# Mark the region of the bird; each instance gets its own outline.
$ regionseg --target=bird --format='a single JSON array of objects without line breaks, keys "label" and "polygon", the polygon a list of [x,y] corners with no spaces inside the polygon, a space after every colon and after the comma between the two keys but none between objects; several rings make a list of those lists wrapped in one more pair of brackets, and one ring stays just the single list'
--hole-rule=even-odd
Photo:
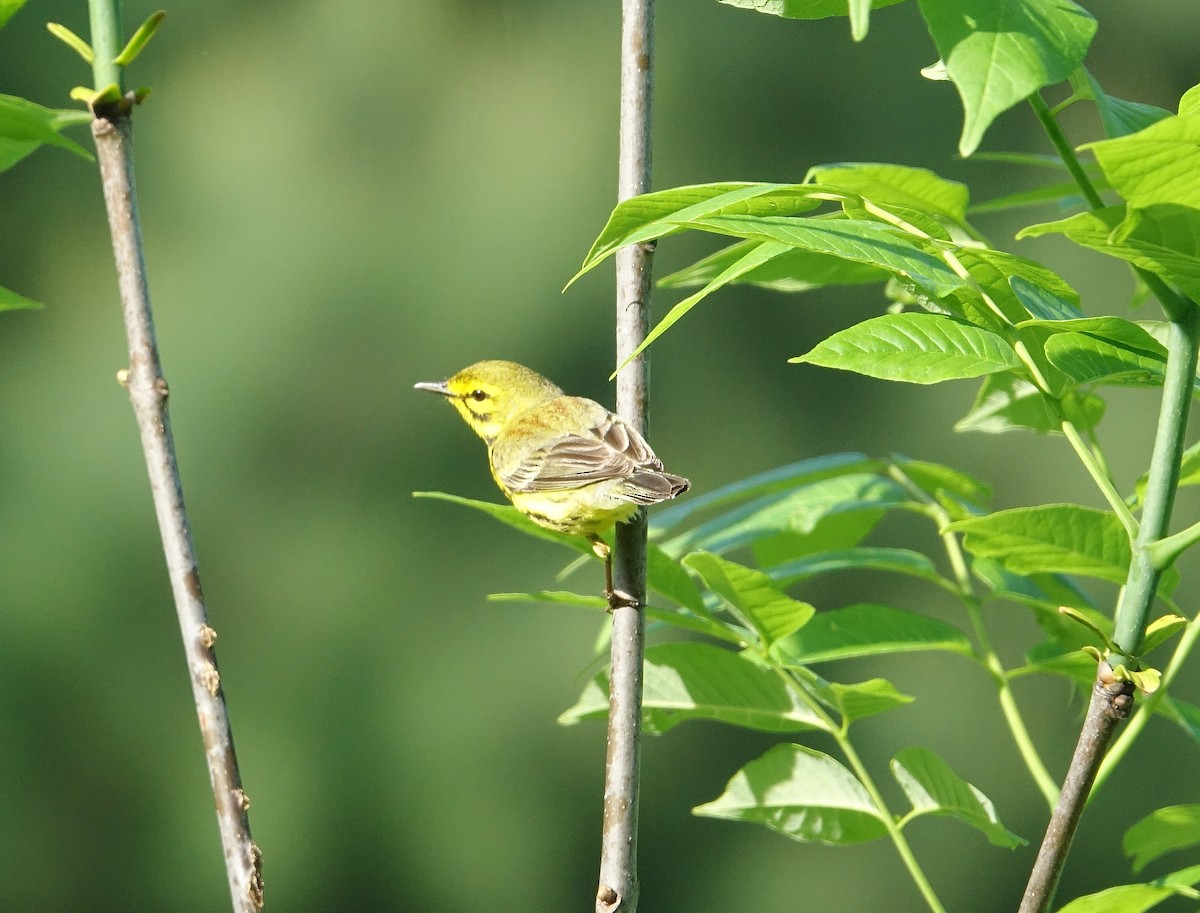
[{"label": "bird", "polygon": [[690,487],[689,479],[667,472],[640,432],[619,416],[592,399],[567,395],[554,383],[527,367],[511,361],[484,360],[462,369],[443,382],[418,382],[414,388],[443,395],[486,444],[491,473],[498,486],[520,513],[544,528],[587,538],[595,554],[605,562],[605,594],[609,611],[622,606],[638,606],[637,599],[613,588],[611,547],[600,537],[618,522],[627,522],[644,506],[675,498]]}]

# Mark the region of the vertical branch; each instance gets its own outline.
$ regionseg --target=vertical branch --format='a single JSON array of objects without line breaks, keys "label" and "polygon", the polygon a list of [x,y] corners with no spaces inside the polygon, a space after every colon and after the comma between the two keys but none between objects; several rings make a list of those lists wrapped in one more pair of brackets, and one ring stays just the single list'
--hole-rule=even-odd
[{"label": "vertical branch", "polygon": [[[596,904],[597,913],[635,913],[638,898],[637,855],[642,688],[645,624],[643,609],[646,585],[646,519],[640,514],[631,523],[616,525],[615,586],[636,599],[640,605],[617,607],[613,613],[608,734],[600,873]],[[622,0],[622,18],[618,200],[624,200],[649,190],[653,0]],[[621,364],[641,344],[649,329],[649,298],[652,245],[626,247],[616,254],[616,364]],[[647,365],[644,353],[617,374],[616,410],[639,431],[647,431]]]},{"label": "vertical branch", "polygon": [[[92,126],[113,247],[130,358],[129,367],[117,375],[128,391],[139,429],[205,751],[223,845],[234,913],[254,913],[264,906],[260,852],[251,839],[247,812],[249,803],[243,791],[213,645],[217,634],[208,625],[167,410],[168,389],[161,367],[155,336],[135,194],[131,142],[130,102],[124,98],[118,103],[96,107]],[[97,53],[96,78],[101,81],[112,74],[119,33],[116,2],[91,1]]]},{"label": "vertical branch", "polygon": [[1115,680],[1110,665],[1101,662],[1083,728],[1061,791],[1061,798],[1052,815],[1019,908],[1019,913],[1044,913],[1049,909],[1056,886],[1087,798],[1106,749],[1118,724],[1129,715],[1133,702],[1131,682]]}]

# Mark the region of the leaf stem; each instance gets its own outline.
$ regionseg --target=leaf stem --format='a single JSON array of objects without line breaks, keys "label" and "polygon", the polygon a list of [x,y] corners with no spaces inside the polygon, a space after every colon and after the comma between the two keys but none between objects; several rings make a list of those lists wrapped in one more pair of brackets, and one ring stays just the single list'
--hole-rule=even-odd
[{"label": "leaf stem", "polygon": [[1040,92],[1035,91],[1028,98],[1029,103],[1060,158],[1092,209],[1104,208],[1104,203],[1098,192],[1086,173],[1055,117],[1055,113],[1050,110],[1041,96]]},{"label": "leaf stem", "polygon": [[1060,426],[1061,430],[1087,471],[1114,512],[1131,540],[1135,539],[1139,531],[1139,523],[1130,510],[1125,500],[1116,489],[1102,460],[1097,458],[1091,447],[1085,442],[1072,422],[1062,416]]},{"label": "leaf stem", "polygon": [[901,859],[932,913],[946,913],[944,908],[914,854],[906,838],[850,740],[844,732],[834,731],[833,735],[856,776],[863,786],[880,812],[889,835]]},{"label": "leaf stem", "polygon": [[1008,674],[992,644],[982,617],[981,602],[976,594],[958,536],[944,529],[952,519],[942,506],[912,481],[900,467],[891,462],[888,469],[889,474],[908,490],[910,495],[926,505],[928,514],[938,527],[940,536],[958,586],[956,594],[966,608],[978,645],[979,660],[995,680],[1001,709],[1015,744],[1035,784],[1052,810],[1060,795],[1057,784],[1049,773],[1029,733],[1016,701]]}]

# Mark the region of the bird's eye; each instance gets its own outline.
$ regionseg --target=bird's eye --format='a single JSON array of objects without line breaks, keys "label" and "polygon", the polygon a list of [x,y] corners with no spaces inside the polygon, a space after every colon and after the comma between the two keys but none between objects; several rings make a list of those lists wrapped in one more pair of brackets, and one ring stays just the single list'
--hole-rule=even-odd
[{"label": "bird's eye", "polygon": [[477,402],[481,402],[488,398],[488,394],[484,391],[480,389],[476,389],[469,394],[469,397]]}]

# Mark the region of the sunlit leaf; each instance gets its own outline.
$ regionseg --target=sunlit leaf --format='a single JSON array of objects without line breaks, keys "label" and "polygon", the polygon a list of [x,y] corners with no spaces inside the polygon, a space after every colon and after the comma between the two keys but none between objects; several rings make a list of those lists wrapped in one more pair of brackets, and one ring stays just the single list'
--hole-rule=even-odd
[{"label": "sunlit leaf", "polygon": [[655,511],[650,518],[651,535],[656,536],[682,525],[704,511],[792,488],[798,488],[817,481],[838,476],[872,473],[880,468],[882,462],[859,453],[848,452],[820,456],[775,468],[687,498]]},{"label": "sunlit leaf", "polygon": [[654,240],[684,230],[692,219],[725,212],[788,215],[815,209],[822,201],[813,198],[814,189],[797,185],[740,182],[726,182],[681,187],[644,194],[621,202],[614,210],[586,257],[580,270],[568,286],[622,246]]},{"label": "sunlit leaf", "polygon": [[880,547],[857,547],[853,548],[819,552],[773,565],[767,569],[768,576],[780,586],[785,586],[826,573],[845,571],[872,571],[904,574],[941,585],[946,583],[931,560],[925,554],[905,549]]},{"label": "sunlit leaf", "polygon": [[827,755],[800,745],[783,744],[776,746],[744,767],[731,779],[720,797],[693,810],[698,815],[759,823],[799,841],[843,845],[867,842],[887,834],[885,822],[865,789],[849,770]]},{"label": "sunlit leaf", "polygon": [[1185,116],[1167,116],[1142,130],[1127,136],[1091,143],[1084,147],[1092,152],[1113,189],[1133,208],[1144,209],[1157,204],[1170,204],[1200,210],[1200,115]]},{"label": "sunlit leaf", "polygon": [[1049,233],[1061,233],[1081,245],[1129,262],[1177,285],[1191,298],[1200,298],[1200,210],[1173,204],[1160,204],[1129,212],[1123,205],[1078,214],[1067,219],[1027,227],[1018,234],[1018,238],[1034,237]]},{"label": "sunlit leaf", "polygon": [[845,188],[874,203],[904,207],[914,210],[943,216],[955,222],[964,222],[970,192],[965,184],[945,179],[926,169],[890,164],[866,163],[842,163],[816,166],[810,169],[805,180],[832,187]]},{"label": "sunlit leaf", "polygon": [[1081,68],[1071,79],[1072,87],[1083,97],[1093,98],[1106,136],[1112,139],[1135,133],[1171,115],[1169,111],[1152,105],[1125,100],[1106,94],[1087,68]]},{"label": "sunlit leaf", "polygon": [[1016,574],[1029,574],[1042,572],[1075,574],[1124,583],[1131,553],[1128,536],[1115,515],[1109,512],[1070,504],[1052,504],[1034,507],[1013,509],[952,523],[946,528],[964,535],[964,547],[974,555],[995,558]]},{"label": "sunlit leaf", "polygon": [[[662,733],[685,721],[702,719],[771,732],[783,732],[827,728],[825,721],[797,696],[774,671],[730,650],[702,643],[662,643],[646,649],[643,685],[643,724],[647,731],[656,734]],[[605,719],[609,710],[609,686],[607,669],[588,684],[576,705],[560,715],[559,723],[571,724],[584,719]]]},{"label": "sunlit leaf", "polygon": [[963,281],[939,258],[920,247],[911,237],[874,221],[850,219],[793,218],[779,216],[718,215],[700,219],[692,219],[688,224],[699,229],[743,238],[780,242],[796,248],[837,256],[847,260],[875,266],[910,279],[935,296],[943,296],[964,285]]},{"label": "sunlit leaf", "polygon": [[881,379],[926,384],[973,377],[1019,368],[1020,362],[1010,345],[997,335],[953,318],[937,314],[901,313],[872,318],[835,334],[817,345],[809,353],[789,360],[852,371]]},{"label": "sunlit leaf", "polygon": [[815,611],[811,605],[791,598],[776,587],[770,577],[759,571],[706,552],[694,552],[682,560],[685,565],[699,573],[708,587],[725,601],[739,620],[757,633],[763,646],[768,647],[804,626],[812,617]]},{"label": "sunlit leaf", "polygon": [[1078,898],[1059,908],[1058,913],[1143,913],[1169,897],[1180,894],[1194,898],[1195,892],[1190,888],[1200,881],[1200,866],[1193,866],[1176,872],[1148,884],[1119,885],[1093,894]]},{"label": "sunlit leaf", "polygon": [[825,518],[836,514],[887,509],[907,502],[907,495],[895,482],[875,475],[855,474],[823,479],[793,489],[762,496],[701,524],[664,543],[664,548],[675,555],[699,549],[720,553],[781,532],[810,533]]},{"label": "sunlit leaf", "polygon": [[26,0],[0,0],[0,27],[3,27],[12,16],[25,4]]},{"label": "sunlit leaf", "polygon": [[836,710],[847,726],[855,721],[905,706],[912,702],[914,698],[897,690],[889,681],[879,678],[851,684],[846,684],[826,681],[810,669],[802,667],[793,667],[792,673],[797,676],[828,706]]},{"label": "sunlit leaf", "polygon": [[[1039,433],[1061,433],[1061,419],[1052,406],[1053,401],[1038,389],[1032,382],[1009,373],[990,375],[985,380],[970,411],[956,423],[955,430],[1000,433],[1016,430],[1029,430]],[[1103,418],[1105,410],[1104,400],[1092,394],[1069,391],[1062,397],[1061,406],[1066,416],[1082,431],[1096,427]]]},{"label": "sunlit leaf", "polygon": [[1096,22],[1084,9],[1069,0],[920,0],[921,10],[950,80],[955,84],[964,106],[964,125],[958,149],[964,157],[974,152],[994,118],[1038,89],[1065,79],[1082,62],[1096,29]]},{"label": "sunlit leaf", "polygon": [[873,655],[932,650],[970,653],[971,645],[965,634],[954,626],[934,618],[878,604],[860,604],[817,613],[806,626],[780,643],[778,649],[788,662],[806,664]]},{"label": "sunlit leaf", "polygon": [[0,311],[4,310],[25,309],[37,309],[42,307],[41,303],[20,295],[0,286]]},{"label": "sunlit leaf", "polygon": [[955,774],[946,762],[929,750],[918,747],[908,747],[897,753],[891,763],[892,773],[913,806],[913,810],[905,819],[910,820],[921,815],[932,814],[950,817],[981,831],[993,845],[1011,848],[1027,843],[1002,825],[997,816],[992,802],[978,789]]},{"label": "sunlit leaf", "polygon": [[[889,275],[885,270],[868,264],[849,261],[831,255],[788,247],[784,252],[730,280],[728,284],[750,284],[783,292],[799,292],[832,285],[859,285],[885,281]],[[738,261],[750,250],[763,244],[755,240],[737,242],[659,280],[657,284],[664,288],[679,288],[709,283]]]}]

